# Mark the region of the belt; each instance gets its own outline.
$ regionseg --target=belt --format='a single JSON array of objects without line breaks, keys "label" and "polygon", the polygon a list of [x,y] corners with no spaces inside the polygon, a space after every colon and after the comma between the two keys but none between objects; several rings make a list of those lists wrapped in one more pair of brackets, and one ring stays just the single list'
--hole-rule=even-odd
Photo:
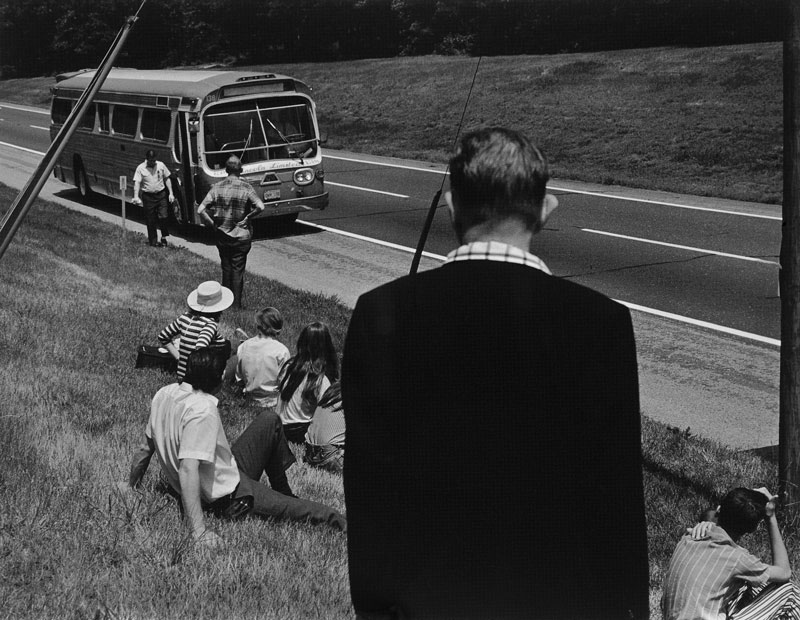
[{"label": "belt", "polygon": [[239,487],[238,484],[235,490],[230,494],[216,500],[207,506],[209,510],[219,517],[227,519],[238,519],[248,514],[253,509],[253,497],[247,495],[240,497],[235,497]]},{"label": "belt", "polygon": [[165,187],[164,189],[153,192],[149,192],[145,191],[142,192],[143,194],[155,196],[163,193],[167,190],[166,189]]}]

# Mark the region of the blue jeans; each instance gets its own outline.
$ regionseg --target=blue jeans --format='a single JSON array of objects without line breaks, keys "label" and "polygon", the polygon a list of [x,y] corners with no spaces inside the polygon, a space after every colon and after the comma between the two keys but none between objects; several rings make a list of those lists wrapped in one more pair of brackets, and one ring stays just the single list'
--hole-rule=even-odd
[{"label": "blue jeans", "polygon": [[[295,458],[286,441],[280,420],[274,411],[265,410],[250,424],[232,446],[232,451],[240,472],[240,483],[233,495],[233,499],[252,498],[252,507],[249,513],[255,516],[309,522],[315,524],[326,524],[340,531],[346,531],[347,523],[344,516],[330,507],[320,503],[292,496],[284,471],[295,462]],[[258,482],[265,472],[272,488]]]},{"label": "blue jeans", "polygon": [[234,305],[241,308],[243,291],[244,277],[247,255],[251,248],[251,239],[238,239],[230,237],[220,230],[216,230],[215,238],[221,262],[222,274],[222,285],[230,289],[234,295]]}]

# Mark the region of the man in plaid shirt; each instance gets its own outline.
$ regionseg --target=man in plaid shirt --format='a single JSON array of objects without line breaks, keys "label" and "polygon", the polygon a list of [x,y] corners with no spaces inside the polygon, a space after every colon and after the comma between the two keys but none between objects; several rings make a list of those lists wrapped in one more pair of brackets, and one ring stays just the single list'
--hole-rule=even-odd
[{"label": "man in plaid shirt", "polygon": [[249,218],[252,214],[263,211],[265,207],[250,184],[239,178],[242,171],[241,161],[237,156],[230,156],[226,163],[227,177],[213,186],[199,206],[197,212],[205,224],[215,229],[215,238],[221,261],[223,286],[228,287],[234,294],[234,304],[241,309],[244,277],[247,255],[251,249],[252,229]]}]

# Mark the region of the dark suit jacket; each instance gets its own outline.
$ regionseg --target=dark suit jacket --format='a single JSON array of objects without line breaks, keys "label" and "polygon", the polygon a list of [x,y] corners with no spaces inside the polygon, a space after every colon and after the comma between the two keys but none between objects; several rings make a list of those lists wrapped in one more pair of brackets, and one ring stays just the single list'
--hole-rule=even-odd
[{"label": "dark suit jacket", "polygon": [[347,509],[349,565],[352,600],[358,613],[394,609],[400,616],[442,618],[620,619],[648,617],[648,563],[642,482],[637,364],[630,314],[625,307],[592,290],[521,265],[468,260],[397,280],[361,296],[354,311],[345,344],[342,382],[347,434],[344,482]]}]

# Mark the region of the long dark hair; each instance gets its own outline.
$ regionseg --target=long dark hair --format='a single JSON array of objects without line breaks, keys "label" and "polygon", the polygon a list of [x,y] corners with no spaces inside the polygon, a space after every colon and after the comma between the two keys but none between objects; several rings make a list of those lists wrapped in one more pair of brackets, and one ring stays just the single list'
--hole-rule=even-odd
[{"label": "long dark hair", "polygon": [[342,409],[341,384],[338,380],[337,382],[332,383],[322,396],[318,404],[318,407],[325,408],[330,408],[334,411],[338,411]]},{"label": "long dark hair", "polygon": [[331,381],[336,381],[339,375],[338,360],[329,329],[323,322],[312,322],[303,329],[298,337],[296,354],[285,363],[280,372],[279,379],[279,389],[281,401],[289,401],[304,379],[307,379],[302,398],[315,406],[317,402],[316,392],[323,377],[327,375]]}]

